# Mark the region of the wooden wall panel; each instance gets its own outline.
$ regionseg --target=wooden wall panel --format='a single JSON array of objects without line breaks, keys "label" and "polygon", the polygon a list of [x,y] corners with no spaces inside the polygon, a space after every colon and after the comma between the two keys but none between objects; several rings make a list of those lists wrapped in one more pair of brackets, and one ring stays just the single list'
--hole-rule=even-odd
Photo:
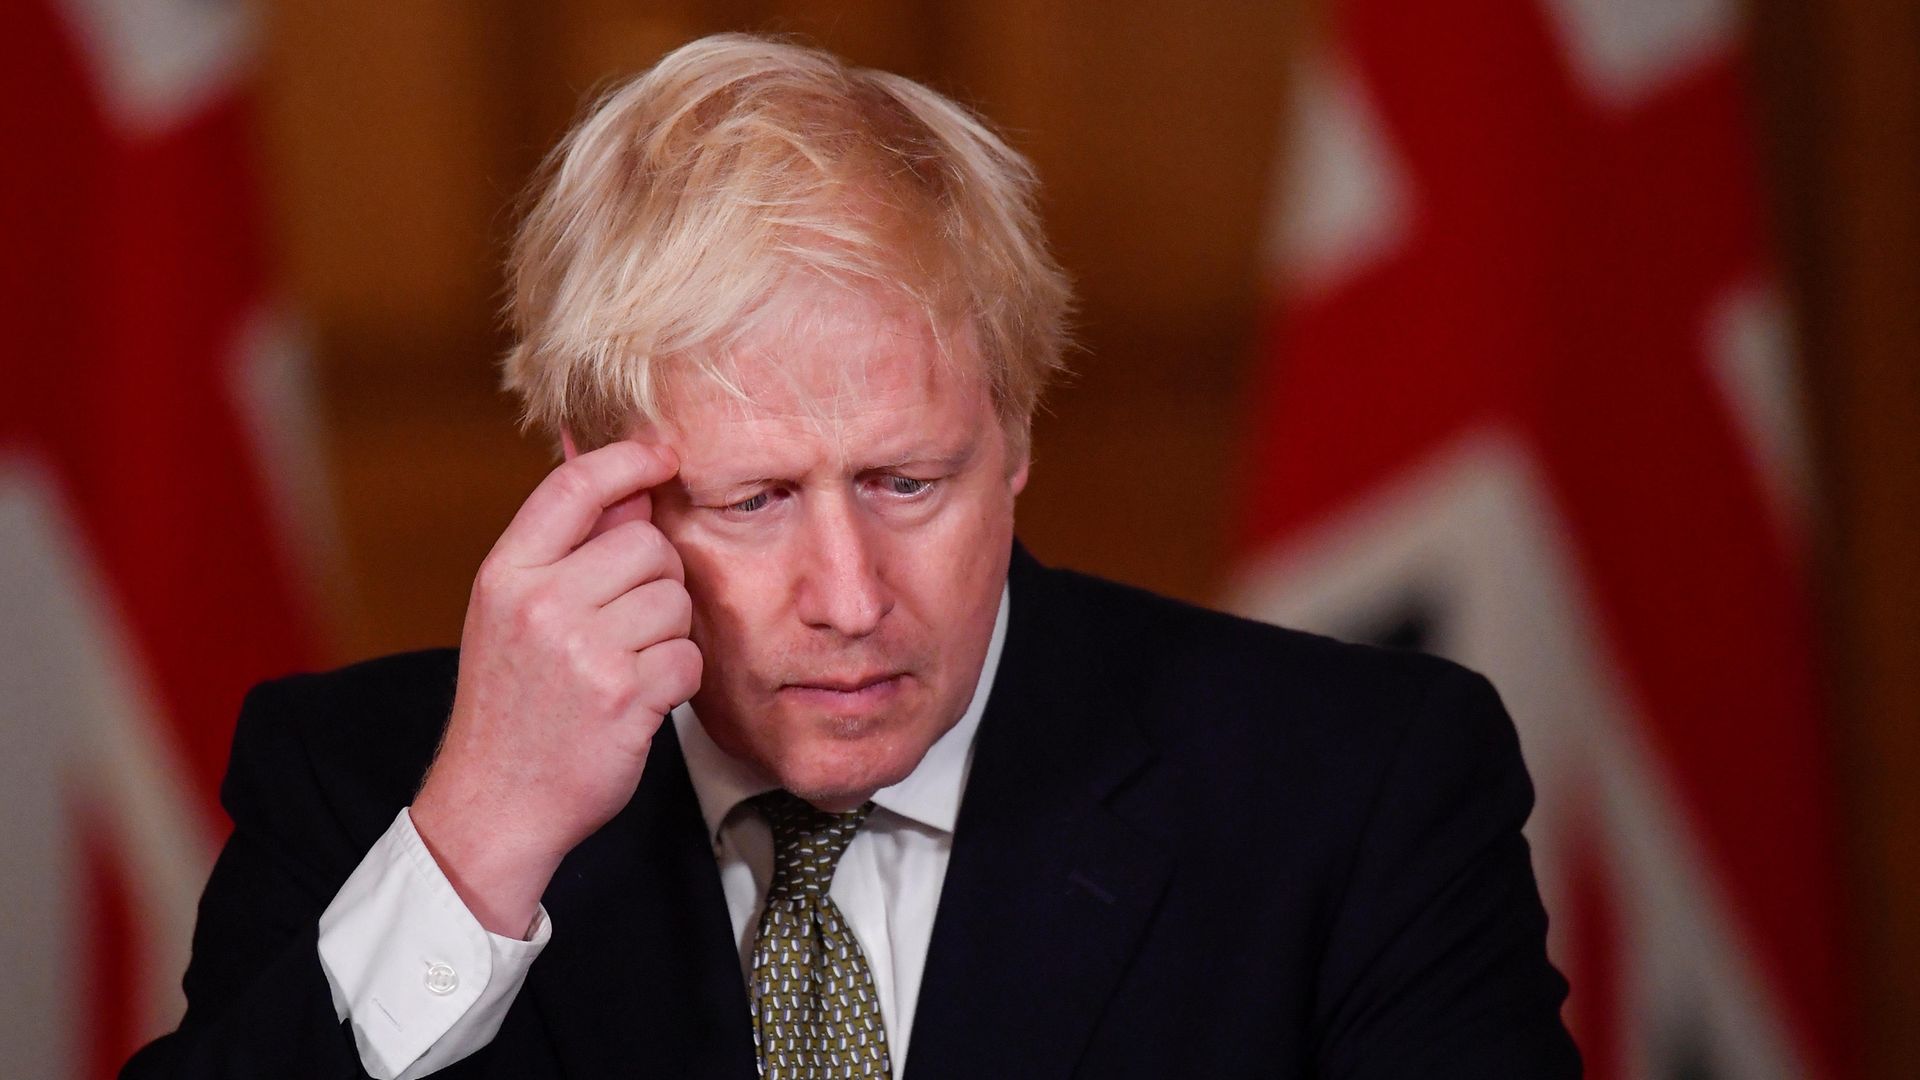
[{"label": "wooden wall panel", "polygon": [[1920,1076],[1920,926],[1920,645],[1920,9],[1907,0],[1841,0],[1804,7],[1778,0],[1763,7],[1771,105],[1799,300],[1821,471],[1824,529],[1819,550],[1836,731],[1850,830],[1862,991],[1860,997],[1872,1076]]},{"label": "wooden wall panel", "polygon": [[503,203],[522,178],[501,174],[513,112],[502,108],[492,29],[504,5],[443,0],[391,4],[370,0],[283,0],[271,8],[263,95],[290,297],[317,355],[349,582],[331,598],[345,627],[338,654],[350,657],[456,639],[473,568],[545,458],[514,436],[510,410],[491,391],[498,231]]},{"label": "wooden wall panel", "polygon": [[[492,284],[487,226],[497,208],[497,194],[481,183],[491,156],[492,118],[475,108],[490,77],[475,8],[455,0],[394,4],[365,0],[286,0],[275,7],[267,98],[272,168],[278,179],[280,219],[289,283],[305,314],[327,333],[409,337],[427,328],[465,327],[488,303]],[[440,358],[423,353],[413,363]]]}]

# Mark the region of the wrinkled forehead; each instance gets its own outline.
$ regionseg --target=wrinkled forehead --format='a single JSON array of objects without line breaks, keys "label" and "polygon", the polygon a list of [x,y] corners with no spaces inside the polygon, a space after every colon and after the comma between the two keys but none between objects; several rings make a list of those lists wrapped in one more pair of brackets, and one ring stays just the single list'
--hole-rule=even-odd
[{"label": "wrinkled forehead", "polygon": [[800,274],[748,314],[743,325],[725,342],[673,370],[662,390],[663,419],[667,428],[679,428],[704,418],[803,417],[826,431],[878,409],[915,407],[946,399],[969,399],[990,394],[989,380],[970,319],[944,311],[904,290],[847,284]]}]

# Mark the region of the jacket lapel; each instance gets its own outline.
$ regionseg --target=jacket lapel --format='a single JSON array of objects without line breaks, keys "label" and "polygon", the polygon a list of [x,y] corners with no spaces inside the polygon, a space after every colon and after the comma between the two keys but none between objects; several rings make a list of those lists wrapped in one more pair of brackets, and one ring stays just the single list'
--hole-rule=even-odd
[{"label": "jacket lapel", "polygon": [[1070,1074],[1153,911],[1173,862],[1169,843],[1117,815],[1115,793],[1150,766],[1152,751],[1116,688],[1118,674],[1102,670],[1112,659],[1088,654],[1084,622],[1062,613],[1042,568],[1016,546],[1011,574],[1011,605],[1007,643],[979,734],[923,977],[910,1046],[910,1080],[997,1075],[1060,1076]]},{"label": "jacket lapel", "polygon": [[643,1075],[700,1078],[752,1078],[755,1074],[749,1005],[718,873],[672,723],[667,721],[655,737],[640,786],[625,810],[568,855],[543,899],[555,930],[546,954],[533,967],[528,980],[567,1076]]}]

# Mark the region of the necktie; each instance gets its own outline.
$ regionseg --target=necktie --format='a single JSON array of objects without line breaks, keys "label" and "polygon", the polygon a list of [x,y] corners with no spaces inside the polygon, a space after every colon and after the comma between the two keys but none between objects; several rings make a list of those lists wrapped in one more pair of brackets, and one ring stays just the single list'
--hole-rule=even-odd
[{"label": "necktie", "polygon": [[873,804],[840,814],[821,811],[785,791],[774,791],[753,800],[771,827],[774,841],[774,875],[756,937],[750,993],[754,1009],[754,1033],[761,1075],[769,1080],[838,1080],[855,1077],[890,1078],[891,1066],[880,1009],[867,960],[828,892],[837,862]]}]

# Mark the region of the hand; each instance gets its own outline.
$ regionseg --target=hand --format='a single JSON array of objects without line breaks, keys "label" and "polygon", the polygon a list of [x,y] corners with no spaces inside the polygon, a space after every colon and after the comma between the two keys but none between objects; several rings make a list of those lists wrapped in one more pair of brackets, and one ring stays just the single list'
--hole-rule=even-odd
[{"label": "hand", "polygon": [[529,496],[479,568],[466,613],[455,701],[439,753],[410,811],[415,827],[469,909],[494,934],[524,937],[548,882],[567,852],[625,807],[639,782],[653,736],[667,712],[692,696],[699,685],[703,660],[688,635],[692,610],[678,553],[652,523],[650,489],[672,477],[679,466],[670,451],[623,441],[575,457],[553,470]]}]

